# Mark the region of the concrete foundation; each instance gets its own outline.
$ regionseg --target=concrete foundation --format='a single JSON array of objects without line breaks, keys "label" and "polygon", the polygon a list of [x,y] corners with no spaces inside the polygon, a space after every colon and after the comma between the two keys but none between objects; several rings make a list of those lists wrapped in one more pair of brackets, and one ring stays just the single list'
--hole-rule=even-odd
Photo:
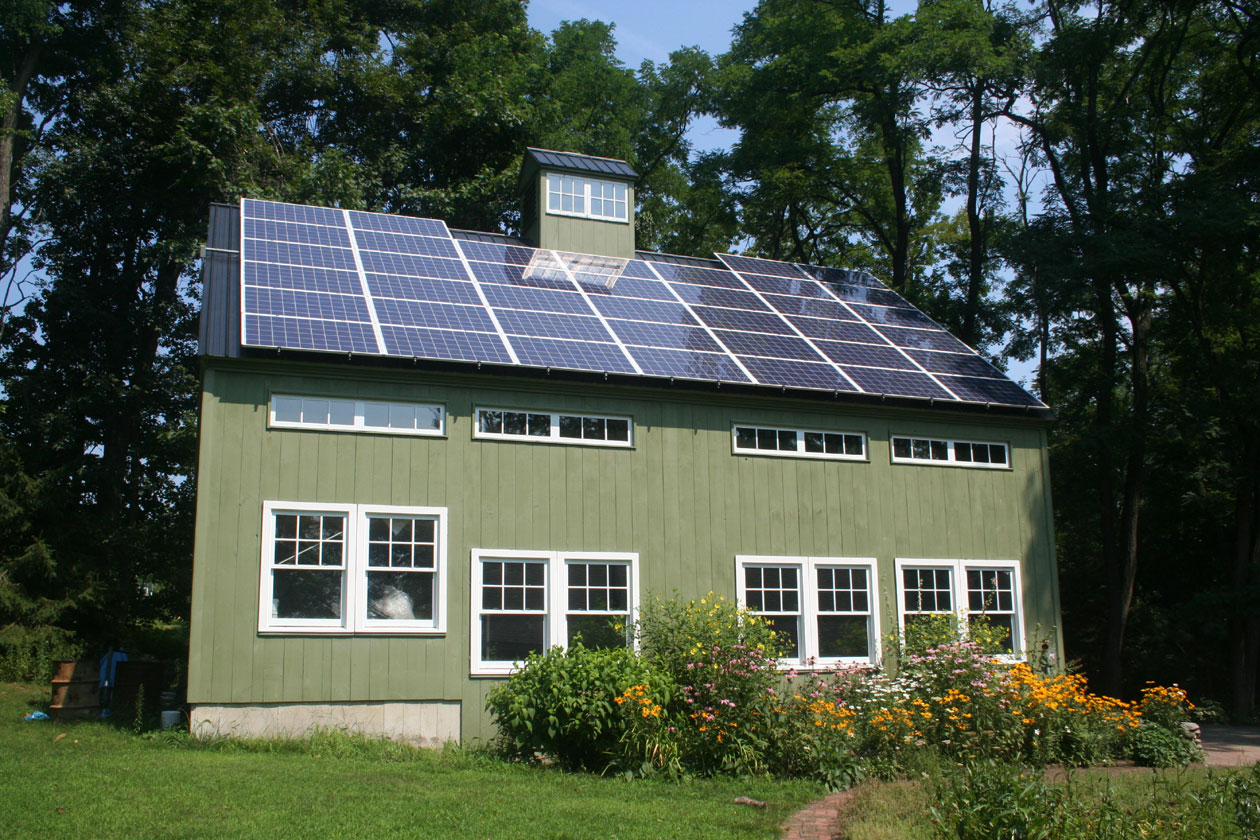
[{"label": "concrete foundation", "polygon": [[423,746],[436,746],[460,739],[460,704],[456,702],[426,701],[414,702],[401,701],[369,703],[310,703],[294,704],[224,705],[204,704],[194,706],[190,713],[191,731],[198,737],[301,737],[317,730],[332,730],[383,737]]}]

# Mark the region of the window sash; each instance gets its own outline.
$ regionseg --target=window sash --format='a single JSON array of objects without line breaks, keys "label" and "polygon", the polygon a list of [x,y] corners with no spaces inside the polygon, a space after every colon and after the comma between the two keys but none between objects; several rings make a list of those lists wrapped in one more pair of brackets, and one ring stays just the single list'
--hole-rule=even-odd
[{"label": "window sash", "polygon": [[786,457],[863,461],[867,460],[867,442],[865,433],[853,431],[771,427],[745,423],[733,423],[732,428],[732,449],[734,453]]},{"label": "window sash", "polygon": [[[265,501],[262,513],[258,631],[265,634],[290,633],[345,634],[445,634],[447,508]],[[333,618],[276,616],[277,576],[296,572],[338,572],[340,576],[340,616]],[[342,519],[342,552],[340,564],[293,564],[276,561],[278,547],[289,540],[283,520],[290,517],[309,517]],[[410,543],[409,558],[414,564],[418,545],[421,566],[372,565],[372,524],[373,519],[411,520],[413,537],[416,522],[430,523],[431,533],[424,541]],[[395,618],[382,614],[386,610],[400,614]],[[374,603],[370,593],[379,593]],[[401,614],[410,609],[411,617]]]},{"label": "window sash", "polygon": [[440,437],[445,435],[445,406],[436,404],[382,400],[369,400],[273,393],[269,399],[268,424],[269,428],[338,431],[377,434],[430,436]]},{"label": "window sash", "polygon": [[993,441],[959,440],[917,437],[902,435],[893,435],[890,439],[890,455],[893,463],[906,463],[973,467],[989,469],[1011,469],[1010,448],[1007,443]]},{"label": "window sash", "polygon": [[634,446],[633,420],[630,416],[581,414],[566,412],[551,412],[483,406],[475,408],[474,438],[483,439],[629,448]]}]

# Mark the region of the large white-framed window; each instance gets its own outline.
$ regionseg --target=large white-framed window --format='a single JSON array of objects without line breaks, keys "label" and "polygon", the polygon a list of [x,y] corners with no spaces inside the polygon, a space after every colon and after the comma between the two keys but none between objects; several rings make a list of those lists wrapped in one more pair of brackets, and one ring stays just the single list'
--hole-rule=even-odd
[{"label": "large white-framed window", "polygon": [[793,428],[770,427],[743,423],[732,423],[732,444],[734,453],[809,458],[845,460],[866,460],[866,436],[860,432],[829,431]]},{"label": "large white-framed window", "polygon": [[385,434],[443,436],[445,432],[445,409],[443,405],[394,401],[349,399],[274,393],[270,397],[268,424],[273,428],[316,429],[338,431]]},{"label": "large white-framed window", "polygon": [[633,446],[633,420],[628,416],[595,415],[484,407],[477,407],[474,437],[481,439],[525,441],[629,448]]},{"label": "large white-framed window", "polygon": [[570,175],[548,174],[547,179],[547,213],[557,215],[564,215],[628,223],[628,189],[626,183]]},{"label": "large white-framed window", "polygon": [[263,503],[261,568],[258,629],[260,633],[395,634],[440,634],[445,632],[447,508],[268,501]]},{"label": "large white-framed window", "polygon": [[981,617],[1004,634],[1002,643],[1008,655],[1021,658],[1024,652],[1022,594],[1019,562],[1003,560],[954,560],[897,558],[896,562],[897,592],[899,626],[904,629],[924,617],[936,614],[953,615],[962,627],[973,625]]},{"label": "large white-framed window", "polygon": [[877,664],[879,648],[879,628],[876,563],[874,558],[738,555],[736,559],[737,595],[741,603],[765,617],[785,640],[789,651],[780,661],[785,665],[800,667],[838,665]]},{"label": "large white-framed window", "polygon": [[476,675],[507,675],[531,653],[544,652],[553,647],[567,647],[579,639],[588,647],[626,646],[639,602],[637,554],[629,553],[473,549],[472,553],[471,672]]},{"label": "large white-framed window", "polygon": [[894,435],[891,439],[891,459],[893,463],[906,463],[978,467],[994,469],[1010,469],[1009,446],[1002,442],[942,439]]}]

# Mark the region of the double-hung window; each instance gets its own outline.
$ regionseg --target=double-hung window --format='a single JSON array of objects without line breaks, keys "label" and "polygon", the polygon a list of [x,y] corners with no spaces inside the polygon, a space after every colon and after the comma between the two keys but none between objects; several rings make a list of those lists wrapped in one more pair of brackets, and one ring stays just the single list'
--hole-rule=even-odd
[{"label": "double-hung window", "polygon": [[897,559],[897,576],[899,617],[901,628],[910,627],[932,615],[949,615],[968,627],[983,619],[1000,632],[1002,649],[1009,654],[1020,655],[1023,651],[1023,636],[1019,563],[1012,561],[978,561]]},{"label": "double-hung window", "polygon": [[260,633],[441,633],[445,632],[446,544],[446,508],[279,502],[269,501],[263,504],[259,621]]},{"label": "double-hung window", "polygon": [[740,602],[762,616],[779,634],[786,648],[781,662],[792,665],[876,664],[878,655],[879,635],[876,593],[875,560],[867,558],[741,556],[736,557],[737,591]]},{"label": "double-hung window", "polygon": [[552,647],[566,647],[580,640],[586,647],[625,647],[638,603],[637,554],[592,552],[548,552],[474,549],[471,573],[473,587],[471,670],[473,674],[506,674],[531,653],[542,653]]}]

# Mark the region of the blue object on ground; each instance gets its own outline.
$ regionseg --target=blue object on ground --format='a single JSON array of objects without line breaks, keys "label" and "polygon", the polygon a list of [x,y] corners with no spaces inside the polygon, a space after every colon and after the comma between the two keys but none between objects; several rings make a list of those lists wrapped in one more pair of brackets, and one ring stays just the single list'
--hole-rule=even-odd
[{"label": "blue object on ground", "polygon": [[45,721],[50,720],[49,715],[41,711],[34,711],[23,717],[24,721]]}]

